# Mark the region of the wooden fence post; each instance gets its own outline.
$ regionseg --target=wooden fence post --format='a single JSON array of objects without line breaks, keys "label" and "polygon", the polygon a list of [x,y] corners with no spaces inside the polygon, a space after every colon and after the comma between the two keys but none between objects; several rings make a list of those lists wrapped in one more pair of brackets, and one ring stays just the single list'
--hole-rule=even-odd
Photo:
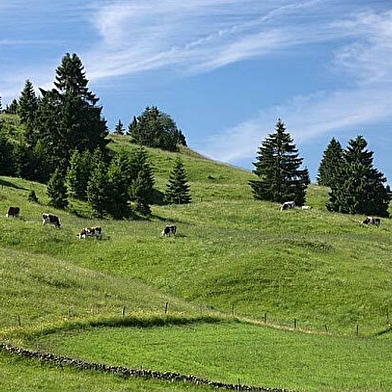
[{"label": "wooden fence post", "polygon": [[296,329],[297,325],[297,319],[294,318],[294,329]]},{"label": "wooden fence post", "polygon": [[167,301],[165,304],[165,314],[169,313],[168,312],[168,308],[169,304]]}]

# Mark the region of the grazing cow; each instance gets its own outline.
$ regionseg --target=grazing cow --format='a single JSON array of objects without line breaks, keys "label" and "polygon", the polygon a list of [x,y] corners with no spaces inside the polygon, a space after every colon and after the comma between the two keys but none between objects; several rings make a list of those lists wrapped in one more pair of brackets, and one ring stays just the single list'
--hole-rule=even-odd
[{"label": "grazing cow", "polygon": [[280,209],[281,211],[290,209],[294,209],[295,207],[295,202],[293,201],[288,201],[283,203]]},{"label": "grazing cow", "polygon": [[380,226],[381,221],[380,218],[375,218],[367,216],[362,222],[363,225],[371,225]]},{"label": "grazing cow", "polygon": [[79,238],[80,239],[85,239],[89,237],[96,237],[97,239],[101,239],[102,237],[102,228],[99,226],[95,226],[97,227],[89,227],[83,228],[79,234],[77,235]]},{"label": "grazing cow", "polygon": [[43,225],[49,224],[53,224],[58,228],[62,227],[61,226],[60,218],[55,215],[48,213],[43,213],[42,217],[43,219]]},{"label": "grazing cow", "polygon": [[12,207],[12,206],[8,208],[8,213],[7,211],[6,217],[16,217],[18,216],[20,212],[20,208],[18,207]]},{"label": "grazing cow", "polygon": [[177,227],[174,225],[166,225],[164,229],[162,231],[161,235],[164,236],[170,236],[170,234],[176,235]]}]

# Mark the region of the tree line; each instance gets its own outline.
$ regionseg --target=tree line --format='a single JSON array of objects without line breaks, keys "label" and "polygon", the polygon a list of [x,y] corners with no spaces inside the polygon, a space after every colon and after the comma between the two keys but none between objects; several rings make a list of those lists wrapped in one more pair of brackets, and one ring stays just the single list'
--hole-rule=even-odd
[{"label": "tree line", "polygon": [[[107,148],[109,131],[102,115],[102,107],[98,105],[99,98],[90,91],[82,62],[78,56],[67,53],[56,71],[54,88],[50,90],[39,89],[41,94],[37,97],[31,82],[27,80],[18,100],[14,100],[3,110],[0,103],[0,110],[18,115],[24,131],[22,135],[4,129],[0,120],[0,174],[20,177],[48,184],[48,193],[53,207],[67,208],[69,197],[87,201],[97,216],[111,215],[116,218],[128,217],[135,213],[151,214],[150,206],[154,200],[154,181],[153,172],[145,147],[153,147],[176,152],[180,145],[187,146],[185,136],[171,117],[154,106],[148,107],[138,116],[134,116],[127,129],[119,119],[113,134],[130,136],[130,142],[139,146],[132,154],[121,152],[116,154]],[[318,184],[330,187],[329,198],[326,207],[330,211],[354,214],[389,216],[388,210],[391,194],[384,175],[373,166],[373,152],[366,150],[367,142],[361,135],[349,141],[345,150],[334,137],[325,150],[319,167],[317,179]],[[310,181],[307,168],[301,168],[303,160],[283,122],[279,119],[275,127],[275,132],[268,135],[262,142],[257,152],[253,179],[248,181],[255,199],[277,202],[293,201],[300,206],[306,202],[306,191]],[[191,203],[190,189],[182,161],[178,157],[170,174],[163,199],[165,203]]]},{"label": "tree line", "polygon": [[[385,184],[387,180],[385,176],[373,166],[373,152],[366,149],[367,141],[360,135],[349,141],[347,148],[343,149],[340,143],[333,137],[323,154],[318,171],[317,184],[330,187],[329,198],[326,207],[329,211],[354,214],[374,215],[384,217],[389,217],[388,207],[392,196],[389,186]],[[284,123],[279,119],[276,124],[275,131],[263,140],[257,152],[256,160],[253,164],[255,168],[253,172],[257,178],[249,181],[255,199],[277,202],[293,201],[301,207],[305,202],[306,190],[310,182],[308,169],[300,169],[304,158],[301,158],[291,136],[286,130]]]},{"label": "tree line", "polygon": [[[144,147],[157,147],[176,152],[179,145],[186,145],[185,137],[170,116],[159,111],[157,107],[148,108],[129,125],[130,142],[138,145],[131,154],[123,152],[115,153],[108,148],[109,132],[106,121],[102,115],[102,106],[98,106],[99,99],[89,88],[83,65],[78,55],[66,53],[56,71],[54,86],[51,90],[39,89],[40,95],[36,95],[33,84],[27,80],[18,100],[14,100],[3,112],[17,115],[23,129],[22,133],[4,126],[0,119],[0,174],[20,177],[31,180],[46,183],[51,205],[57,208],[68,208],[70,197],[88,202],[96,216],[110,215],[115,218],[129,217],[138,214],[149,215],[151,211],[150,206],[154,199],[154,180],[152,167],[147,153]],[[170,173],[162,201],[166,203],[191,203],[190,190],[182,160],[177,158]]]}]

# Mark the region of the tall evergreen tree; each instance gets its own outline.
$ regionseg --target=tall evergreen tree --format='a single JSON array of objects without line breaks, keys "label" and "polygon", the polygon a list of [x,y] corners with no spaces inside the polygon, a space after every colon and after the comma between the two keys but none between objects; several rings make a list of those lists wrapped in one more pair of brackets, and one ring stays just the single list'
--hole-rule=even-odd
[{"label": "tall evergreen tree", "polygon": [[284,123],[279,119],[276,125],[275,133],[271,134],[264,140],[259,148],[256,160],[258,161],[252,164],[257,168],[253,172],[259,179],[249,181],[255,199],[271,201],[280,203],[293,200],[298,205],[304,205],[306,189],[310,182],[309,177],[308,169],[300,169],[303,159],[299,157],[298,152],[289,133],[286,131]]},{"label": "tall evergreen tree", "polygon": [[170,173],[168,181],[166,185],[166,190],[164,195],[164,199],[165,203],[170,204],[186,204],[191,202],[190,187],[188,183],[187,177],[184,166],[182,160],[178,157],[175,161],[173,169]]},{"label": "tall evergreen tree", "polygon": [[331,187],[330,198],[326,206],[328,210],[336,212],[355,214],[375,215],[385,217],[389,216],[388,208],[391,197],[387,187],[383,187],[386,179],[382,173],[373,167],[373,152],[366,150],[367,142],[362,136],[358,137],[349,141],[347,149],[344,151],[343,162],[339,167],[337,181],[334,181]]},{"label": "tall evergreen tree", "polygon": [[50,199],[49,204],[55,208],[64,209],[68,206],[68,199],[67,188],[65,184],[64,176],[58,167],[54,172],[47,184],[47,193]]},{"label": "tall evergreen tree", "polygon": [[38,108],[38,99],[35,93],[33,85],[30,80],[26,80],[24,88],[21,93],[17,110],[18,115],[20,116],[21,122],[25,125],[26,129],[26,138],[29,145],[33,144],[35,140],[33,135],[35,122]]},{"label": "tall evergreen tree", "polygon": [[333,137],[323,154],[323,158],[322,159],[318,170],[317,183],[324,186],[331,186],[336,179],[339,167],[343,164],[343,149],[340,143]]},{"label": "tall evergreen tree", "polygon": [[63,168],[67,167],[69,159],[75,148],[81,151],[88,150],[92,153],[97,147],[104,151],[108,142],[106,138],[108,131],[105,120],[101,114],[102,108],[96,105],[99,99],[87,88],[88,81],[80,58],[75,54],[71,55],[68,53],[63,57],[61,65],[56,69],[55,88],[49,91],[41,90],[43,97],[41,105],[45,108],[40,111],[39,132],[44,137],[47,144],[52,146],[54,164]]}]

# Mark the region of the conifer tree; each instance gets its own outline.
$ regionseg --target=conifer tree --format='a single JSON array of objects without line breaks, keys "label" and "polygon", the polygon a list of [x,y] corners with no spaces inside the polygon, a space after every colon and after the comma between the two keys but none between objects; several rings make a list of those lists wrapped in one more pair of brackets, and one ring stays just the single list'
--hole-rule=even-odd
[{"label": "conifer tree", "polygon": [[384,217],[389,217],[388,207],[391,197],[387,187],[383,187],[386,179],[382,173],[373,167],[373,152],[366,150],[367,144],[366,140],[361,136],[357,136],[357,138],[350,140],[343,156],[343,164],[340,165],[337,176],[337,180],[332,183],[329,202],[326,204],[328,210],[343,213],[373,215]]},{"label": "conifer tree", "polygon": [[122,120],[119,120],[115,128],[114,134],[119,135],[124,135],[125,131],[123,124],[121,121]]},{"label": "conifer tree", "polygon": [[256,160],[258,161],[252,164],[257,168],[253,172],[259,179],[249,181],[255,199],[277,202],[281,203],[287,201],[295,201],[296,204],[302,206],[305,202],[305,194],[307,186],[310,183],[308,169],[300,169],[303,159],[299,157],[298,152],[289,133],[286,131],[284,123],[279,119],[276,125],[275,133],[271,134],[264,140],[259,148]]},{"label": "conifer tree", "polygon": [[53,158],[56,167],[66,168],[71,155],[76,147],[80,151],[88,150],[92,153],[97,147],[103,151],[109,141],[106,138],[108,131],[105,120],[101,115],[102,107],[96,105],[99,99],[87,87],[88,81],[85,75],[84,67],[79,57],[75,54],[71,55],[67,53],[63,58],[60,66],[56,69],[55,88],[49,91],[41,90],[43,97],[41,104],[45,109],[40,110],[39,132],[47,144],[52,146]]},{"label": "conifer tree", "polygon": [[75,149],[71,157],[67,171],[66,176],[66,182],[69,193],[69,195],[77,199],[82,200],[87,200],[87,187],[91,169],[92,154],[87,150],[82,153]]},{"label": "conifer tree", "polygon": [[110,197],[110,186],[107,173],[107,168],[103,160],[98,160],[95,165],[92,171],[91,176],[88,182],[87,191],[87,197],[88,203],[92,209],[94,214],[99,217],[102,217],[108,213],[110,209],[111,198]]},{"label": "conifer tree", "polygon": [[38,99],[35,93],[33,85],[30,80],[26,80],[24,88],[21,93],[17,110],[18,115],[20,116],[21,122],[25,125],[26,129],[26,138],[29,145],[32,145],[34,142],[34,135],[33,135],[36,116],[38,108]]},{"label": "conifer tree", "polygon": [[65,184],[64,177],[59,168],[57,168],[54,172],[47,184],[47,193],[50,199],[49,204],[55,208],[64,209],[68,206],[68,198],[67,189]]},{"label": "conifer tree", "polygon": [[182,160],[178,157],[175,161],[174,166],[169,176],[168,182],[166,185],[166,190],[164,195],[164,199],[165,203],[170,204],[186,204],[191,202],[190,187],[187,180],[187,176],[185,170]]},{"label": "conifer tree", "polygon": [[123,152],[119,152],[111,162],[108,169],[108,176],[110,199],[110,203],[108,209],[108,213],[116,219],[126,218],[131,215],[130,200],[130,189],[132,181],[131,171],[131,165],[128,153]]},{"label": "conifer tree", "polygon": [[323,154],[323,157],[318,170],[317,183],[324,186],[331,186],[334,181],[335,181],[339,167],[343,164],[343,149],[340,143],[333,137]]},{"label": "conifer tree", "polygon": [[130,189],[131,200],[135,203],[135,210],[145,215],[149,215],[151,212],[150,204],[152,204],[153,198],[154,176],[147,152],[142,146],[134,151],[131,157],[131,169],[132,185]]}]

